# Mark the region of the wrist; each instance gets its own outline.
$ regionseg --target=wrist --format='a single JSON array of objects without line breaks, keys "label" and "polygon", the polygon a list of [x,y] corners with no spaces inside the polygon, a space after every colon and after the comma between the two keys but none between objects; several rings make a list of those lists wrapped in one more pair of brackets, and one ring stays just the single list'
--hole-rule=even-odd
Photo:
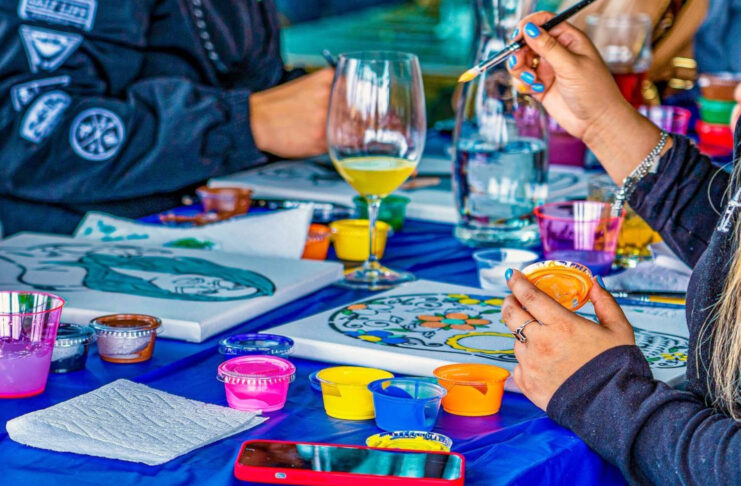
[{"label": "wrist", "polygon": [[252,136],[256,147],[261,151],[265,152],[269,152],[268,148],[269,144],[269,129],[267,129],[267,122],[264,111],[262,108],[261,94],[257,93],[249,96],[250,127],[252,132]]}]

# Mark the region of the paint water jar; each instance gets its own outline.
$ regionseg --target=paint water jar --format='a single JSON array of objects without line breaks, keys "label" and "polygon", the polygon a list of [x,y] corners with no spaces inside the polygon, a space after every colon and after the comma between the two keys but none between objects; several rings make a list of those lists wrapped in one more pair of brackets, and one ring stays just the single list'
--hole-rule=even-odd
[{"label": "paint water jar", "polygon": [[374,381],[368,385],[368,389],[372,392],[375,411],[375,418],[376,424],[380,429],[391,432],[401,430],[413,430],[428,431],[432,429],[436,423],[442,398],[447,394],[447,390],[440,385],[423,380],[411,378],[394,378]]},{"label": "paint water jar", "polygon": [[42,393],[46,386],[54,344],[64,303],[63,299],[54,295],[37,292],[3,291],[0,294],[0,398],[19,398],[32,396]]},{"label": "paint water jar", "polygon": [[96,334],[99,354],[102,360],[115,363],[135,363],[147,361],[152,358],[157,331],[161,326],[161,320],[152,316],[137,314],[115,314],[99,317],[92,320],[90,324]]},{"label": "paint water jar", "polygon": [[320,383],[322,392],[325,411],[331,417],[347,420],[365,420],[374,418],[375,414],[373,398],[368,386],[371,382],[382,379],[393,378],[393,373],[374,368],[346,366],[340,366],[323,369],[317,375],[317,379]]},{"label": "paint water jar", "polygon": [[282,409],[286,402],[289,385],[294,379],[296,370],[295,365],[284,359],[276,356],[260,355],[234,357],[219,365],[217,375],[218,380],[224,383],[227,402],[230,407],[238,410],[271,412]]},{"label": "paint water jar", "polygon": [[50,370],[53,373],[67,373],[81,370],[85,368],[89,345],[94,341],[94,330],[88,326],[82,326],[74,324],[62,323],[59,327],[54,345]]},{"label": "paint water jar", "polygon": [[508,370],[495,366],[483,364],[454,364],[436,368],[433,372],[438,381],[448,392],[441,402],[445,411],[452,414],[464,416],[483,416],[495,414],[500,410],[506,380],[510,375]]}]

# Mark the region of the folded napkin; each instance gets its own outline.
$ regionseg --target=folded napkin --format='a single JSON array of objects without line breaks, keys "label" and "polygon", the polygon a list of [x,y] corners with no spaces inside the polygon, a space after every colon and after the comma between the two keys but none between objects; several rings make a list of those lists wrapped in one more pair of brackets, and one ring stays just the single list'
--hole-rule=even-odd
[{"label": "folded napkin", "polygon": [[255,256],[291,258],[298,259],[302,256],[313,213],[312,207],[303,207],[294,209],[279,211],[273,213],[233,219],[198,227],[171,227],[142,223],[101,213],[88,212],[74,233],[74,237],[106,242],[131,242],[169,247],[198,248]]},{"label": "folded napkin", "polygon": [[150,465],[159,465],[201,447],[256,426],[268,419],[251,412],[244,412],[180,397],[126,380],[118,380],[100,388],[45,409],[27,414],[7,422],[6,426],[10,439],[29,446],[63,452],[70,452],[143,463]]}]

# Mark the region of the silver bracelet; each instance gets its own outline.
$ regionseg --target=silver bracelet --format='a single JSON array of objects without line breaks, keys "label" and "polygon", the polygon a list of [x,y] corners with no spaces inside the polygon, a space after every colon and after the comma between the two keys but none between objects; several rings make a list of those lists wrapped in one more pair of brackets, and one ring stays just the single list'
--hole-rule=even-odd
[{"label": "silver bracelet", "polygon": [[631,174],[624,179],[621,187],[616,191],[615,198],[612,207],[612,212],[613,216],[618,216],[624,205],[636,189],[639,182],[642,179],[649,173],[659,158],[668,141],[669,133],[662,131],[660,140],[644,160],[633,170]]}]

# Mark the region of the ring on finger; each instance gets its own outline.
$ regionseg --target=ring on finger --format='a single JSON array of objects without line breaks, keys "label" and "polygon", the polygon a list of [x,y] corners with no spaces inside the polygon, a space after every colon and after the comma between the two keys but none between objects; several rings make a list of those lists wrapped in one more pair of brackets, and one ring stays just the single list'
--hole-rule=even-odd
[{"label": "ring on finger", "polygon": [[540,326],[542,323],[538,320],[533,318],[526,321],[519,327],[514,331],[511,332],[519,342],[523,343],[527,343],[527,338],[524,333],[524,329],[530,324],[537,322]]},{"label": "ring on finger", "polygon": [[532,69],[537,69],[540,63],[540,57],[534,57],[531,64]]}]

